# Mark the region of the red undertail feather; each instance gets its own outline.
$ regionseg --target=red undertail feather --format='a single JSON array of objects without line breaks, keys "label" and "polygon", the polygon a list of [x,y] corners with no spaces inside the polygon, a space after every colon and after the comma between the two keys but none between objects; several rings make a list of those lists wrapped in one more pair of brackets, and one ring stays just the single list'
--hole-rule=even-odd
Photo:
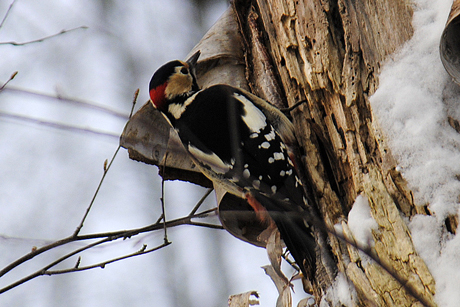
[{"label": "red undertail feather", "polygon": [[256,214],[257,218],[261,221],[265,223],[272,222],[268,212],[264,206],[253,196],[249,193],[246,193],[245,197],[250,206],[253,208]]}]

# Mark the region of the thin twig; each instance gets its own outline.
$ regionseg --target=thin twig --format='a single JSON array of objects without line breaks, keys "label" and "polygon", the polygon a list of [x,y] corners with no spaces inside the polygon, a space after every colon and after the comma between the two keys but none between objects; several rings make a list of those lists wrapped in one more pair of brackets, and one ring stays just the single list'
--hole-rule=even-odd
[{"label": "thin twig", "polygon": [[134,111],[135,106],[137,102],[138,96],[140,91],[141,90],[137,89],[134,94],[131,110],[129,115],[128,119],[131,119],[132,116]]},{"label": "thin twig", "polygon": [[[76,229],[73,235],[74,237],[78,235],[81,230],[88,215],[92,207],[97,196],[106,176],[118,153],[121,147],[119,144],[111,159],[109,164],[108,165],[105,159],[103,171],[104,169],[104,171],[101,179],[96,190],[88,207],[79,225]],[[130,118],[133,113],[134,108],[136,104],[139,91],[138,89],[133,97],[133,101],[130,113]]]},{"label": "thin twig", "polygon": [[[165,205],[164,199],[165,195],[164,191],[165,189],[165,178],[164,174],[165,170],[165,167],[163,167],[163,172],[161,182],[161,198],[160,198],[162,213],[162,218],[164,222],[166,222]],[[168,242],[167,233],[167,228],[165,223],[164,232],[164,242],[166,243]],[[166,162],[168,157],[168,153],[166,153],[165,156],[164,160],[164,164],[166,167]]]},{"label": "thin twig", "polygon": [[136,105],[139,93],[139,89],[137,89],[134,94],[131,108],[130,113],[128,119],[128,120],[131,119],[132,115],[133,115],[134,109]]},{"label": "thin twig", "polygon": [[309,99],[306,99],[302,100],[296,103],[292,106],[287,108],[283,108],[279,110],[283,112],[284,113],[288,113],[295,109],[301,105],[309,101],[307,100]]},{"label": "thin twig", "polygon": [[189,216],[194,215],[205,200],[211,193],[213,190],[213,188],[209,188],[202,197],[197,203],[190,213]]},{"label": "thin twig", "polygon": [[101,187],[108,172],[120,149],[122,145],[118,145],[118,146],[111,159],[109,164],[104,163],[103,174],[96,190],[91,200],[89,205],[86,210],[86,211],[80,223],[77,227],[73,235],[73,236],[77,236],[81,230],[84,225],[84,223],[93,205]]},{"label": "thin twig", "polygon": [[[127,121],[131,116],[128,116],[124,113],[113,110],[101,105],[91,102],[73,98],[67,97],[60,95],[56,95],[24,89],[16,87],[9,86],[5,88],[0,88],[6,91],[23,93],[35,96],[52,99],[76,105],[80,107],[84,107],[90,109],[95,110],[109,114]],[[130,109],[133,110],[134,106]],[[137,99],[137,96],[134,98]]]},{"label": "thin twig", "polygon": [[13,1],[10,5],[7,11],[0,24],[0,29],[4,24],[4,23],[6,20],[12,8],[16,1],[17,0],[13,0]]},{"label": "thin twig", "polygon": [[18,73],[18,71],[15,71],[10,77],[0,88],[0,92],[4,90],[5,86],[12,80],[13,80]]},{"label": "thin twig", "polygon": [[77,30],[82,29],[86,29],[89,27],[85,26],[80,26],[78,27],[66,30],[62,30],[59,32],[52,35],[46,36],[41,38],[26,42],[22,42],[20,43],[12,41],[6,42],[0,42],[0,45],[6,45],[21,46],[39,42],[42,42],[51,38],[64,34]]},{"label": "thin twig", "polygon": [[22,115],[10,113],[4,111],[0,111],[0,117],[2,117],[29,123],[50,127],[56,129],[73,132],[87,133],[99,136],[107,137],[114,140],[119,140],[119,135],[106,132],[98,131],[93,129],[85,128],[80,127],[62,123],[52,122],[51,121],[38,119]]},{"label": "thin twig", "polygon": [[190,218],[204,218],[208,217],[211,213],[214,214],[218,213],[217,212],[217,207],[213,207],[215,208],[208,209],[204,211],[203,211],[198,214],[189,215]]},{"label": "thin twig", "polygon": [[197,226],[204,227],[214,229],[223,229],[225,228],[221,225],[207,223],[195,222],[191,221],[191,222],[187,224],[193,226]]},{"label": "thin twig", "polygon": [[70,253],[54,261],[48,265],[41,269],[15,282],[10,284],[4,288],[0,289],[0,294],[12,289],[24,283],[44,274],[48,269],[58,264],[68,258],[83,251],[93,247],[112,240],[112,239],[113,238],[109,237],[96,242],[89,244]]},{"label": "thin twig", "polygon": [[150,249],[145,249],[146,245],[144,245],[142,249],[130,254],[115,258],[91,265],[79,267],[76,267],[68,269],[50,271],[50,270],[45,271],[43,275],[50,275],[48,276],[62,274],[88,270],[96,268],[105,268],[106,265],[112,263],[136,256],[143,255],[156,251],[167,246],[172,243],[168,242],[169,243],[164,243],[160,245]]}]

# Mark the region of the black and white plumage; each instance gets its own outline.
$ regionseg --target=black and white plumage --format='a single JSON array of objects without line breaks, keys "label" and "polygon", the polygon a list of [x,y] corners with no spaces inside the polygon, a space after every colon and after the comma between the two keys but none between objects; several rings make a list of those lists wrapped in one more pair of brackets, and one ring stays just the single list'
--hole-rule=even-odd
[{"label": "black and white plumage", "polygon": [[211,180],[236,196],[246,199],[263,220],[265,212],[274,221],[279,230],[283,240],[304,274],[310,279],[314,278],[316,257],[315,252],[316,245],[313,233],[305,218],[309,212],[301,183],[295,171],[287,146],[295,141],[292,124],[283,113],[265,101],[243,90],[226,85],[216,85],[200,90],[195,79],[194,69],[199,52],[186,62],[176,61],[169,62],[158,69],[153,76],[150,83],[150,95],[153,105],[162,112],[177,132],[184,146],[199,169]]}]

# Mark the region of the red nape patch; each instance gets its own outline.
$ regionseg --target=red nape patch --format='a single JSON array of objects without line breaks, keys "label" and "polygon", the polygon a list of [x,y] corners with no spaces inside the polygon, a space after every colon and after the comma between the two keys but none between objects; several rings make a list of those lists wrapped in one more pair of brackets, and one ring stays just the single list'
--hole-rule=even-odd
[{"label": "red nape patch", "polygon": [[150,98],[155,107],[160,110],[164,107],[164,104],[166,100],[165,93],[165,89],[167,85],[166,81],[164,84],[160,85],[155,88],[150,90]]}]

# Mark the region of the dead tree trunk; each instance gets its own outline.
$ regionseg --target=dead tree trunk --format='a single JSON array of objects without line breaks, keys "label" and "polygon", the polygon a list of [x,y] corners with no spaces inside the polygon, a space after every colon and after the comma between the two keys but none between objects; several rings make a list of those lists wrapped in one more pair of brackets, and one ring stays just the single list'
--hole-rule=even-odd
[{"label": "dead tree trunk", "polygon": [[[251,91],[279,106],[291,106],[305,98],[309,101],[292,112],[298,139],[303,153],[302,160],[322,217],[329,227],[341,222],[347,237],[346,217],[356,197],[361,193],[368,197],[372,215],[378,224],[378,230],[374,232],[375,248],[372,252],[383,262],[398,272],[422,296],[432,304],[435,291],[434,280],[423,261],[417,254],[412,243],[410,233],[402,217],[419,213],[426,214],[425,209],[414,204],[412,194],[396,168],[396,164],[375,121],[368,99],[378,87],[378,74],[383,60],[411,37],[412,6],[408,0],[357,1],[343,0],[255,0],[234,2],[244,43],[247,77]],[[343,243],[333,236],[329,236],[329,244],[339,271],[344,272],[356,288],[362,306],[412,306],[416,301],[406,290],[378,265],[372,262],[363,262],[355,249]],[[316,293],[321,293],[322,289],[314,289]]]},{"label": "dead tree trunk", "polygon": [[[398,275],[405,285],[398,282],[375,262],[364,260],[355,248],[330,235],[320,242],[330,257],[319,262],[322,268],[317,275],[319,283],[311,285],[318,302],[332,282],[337,271],[344,273],[355,286],[361,306],[412,306],[420,303],[407,292],[408,286],[428,304],[434,306],[435,282],[425,264],[415,251],[409,230],[402,218],[420,214],[428,214],[428,210],[415,204],[412,195],[400,173],[382,134],[374,119],[368,99],[378,87],[378,74],[384,59],[411,37],[412,6],[409,0],[352,1],[348,0],[234,0],[233,6],[207,34],[191,53],[199,49],[203,52],[197,70],[198,82],[203,88],[219,82],[245,88],[279,107],[293,106],[297,101],[308,100],[291,112],[300,148],[301,163],[321,218],[329,228],[341,223],[346,239],[353,241],[346,219],[356,197],[361,194],[367,197],[378,229],[373,232],[375,246],[370,252],[386,266]],[[169,171],[161,173],[169,178],[186,180],[208,186],[210,181],[198,174],[164,119],[148,102],[128,123],[121,139],[121,144],[128,149],[131,158],[160,166]],[[223,226],[237,237],[262,247],[266,243],[259,240],[262,227],[253,221],[238,220],[236,214],[225,214],[249,209],[241,200],[227,199],[219,197],[219,213]]]}]

